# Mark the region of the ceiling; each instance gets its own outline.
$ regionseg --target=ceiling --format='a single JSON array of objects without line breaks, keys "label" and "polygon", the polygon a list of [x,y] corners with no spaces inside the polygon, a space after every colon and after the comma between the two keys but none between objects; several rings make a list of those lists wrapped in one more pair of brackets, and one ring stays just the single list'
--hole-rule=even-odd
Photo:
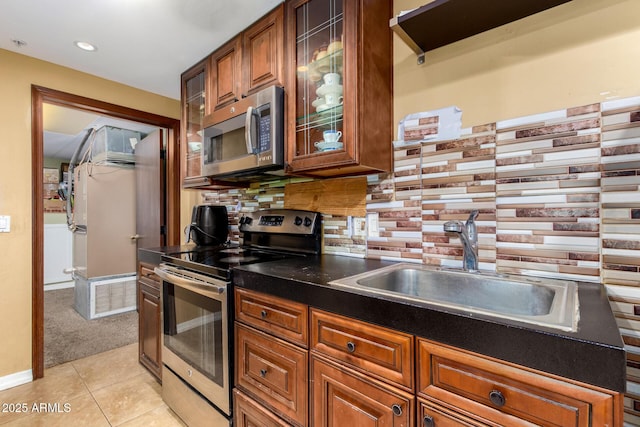
[{"label": "ceiling", "polygon": [[[0,5],[0,48],[81,71],[123,84],[174,99],[180,99],[180,74],[189,68],[279,4],[282,0],[15,0],[1,0]],[[69,159],[88,128],[108,125],[148,133],[155,128],[136,123],[99,116],[85,112],[47,105],[44,111],[44,157]],[[93,43],[98,49],[92,53],[84,51],[73,45],[77,40]]]},{"label": "ceiling", "polygon": [[[1,0],[0,5],[0,48],[68,67],[150,92],[176,99],[180,98],[180,74],[279,4],[283,0]],[[83,51],[74,45],[75,40],[93,43],[98,49],[93,52]],[[19,40],[27,44],[19,47],[12,40]]]}]

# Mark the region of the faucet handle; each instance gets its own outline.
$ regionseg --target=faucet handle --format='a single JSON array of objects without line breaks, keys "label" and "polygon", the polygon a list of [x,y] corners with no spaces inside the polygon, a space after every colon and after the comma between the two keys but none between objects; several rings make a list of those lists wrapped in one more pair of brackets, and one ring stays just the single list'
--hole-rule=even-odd
[{"label": "faucet handle", "polygon": [[476,221],[475,220],[479,214],[479,210],[472,210],[467,220],[467,223],[474,221]]},{"label": "faucet handle", "polygon": [[453,220],[451,221],[447,221],[443,226],[444,231],[447,232],[461,233],[465,227],[465,226],[461,221]]}]

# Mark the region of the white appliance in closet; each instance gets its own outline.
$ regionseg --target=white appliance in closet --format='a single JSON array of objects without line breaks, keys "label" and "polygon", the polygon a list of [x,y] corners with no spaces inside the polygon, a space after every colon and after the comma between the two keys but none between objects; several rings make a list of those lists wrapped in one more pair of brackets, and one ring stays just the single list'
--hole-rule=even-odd
[{"label": "white appliance in closet", "polygon": [[61,284],[66,282],[72,284],[72,278],[70,274],[63,271],[69,269],[72,265],[73,260],[72,237],[72,233],[69,229],[66,223],[64,224],[44,224],[44,285],[49,288],[57,284]]}]

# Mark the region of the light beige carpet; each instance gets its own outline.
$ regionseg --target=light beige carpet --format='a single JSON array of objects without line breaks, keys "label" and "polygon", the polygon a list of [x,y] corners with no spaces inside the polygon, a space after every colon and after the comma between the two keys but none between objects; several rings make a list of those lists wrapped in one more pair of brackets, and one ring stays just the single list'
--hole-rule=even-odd
[{"label": "light beige carpet", "polygon": [[130,344],[138,341],[138,314],[136,310],[129,312],[105,317],[99,319],[87,320],[74,310],[74,288],[44,291],[44,363],[46,368]]}]

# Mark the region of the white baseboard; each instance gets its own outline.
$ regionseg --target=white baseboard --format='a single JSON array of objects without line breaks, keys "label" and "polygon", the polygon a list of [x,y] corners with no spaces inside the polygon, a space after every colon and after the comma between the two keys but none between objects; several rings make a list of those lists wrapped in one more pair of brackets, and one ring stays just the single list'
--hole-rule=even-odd
[{"label": "white baseboard", "polygon": [[4,390],[20,385],[28,383],[33,381],[33,377],[32,370],[30,369],[1,377],[0,378],[0,390]]},{"label": "white baseboard", "polygon": [[44,291],[55,290],[70,288],[73,288],[75,285],[75,281],[66,281],[68,282],[63,282],[51,284],[45,284],[44,286]]}]

